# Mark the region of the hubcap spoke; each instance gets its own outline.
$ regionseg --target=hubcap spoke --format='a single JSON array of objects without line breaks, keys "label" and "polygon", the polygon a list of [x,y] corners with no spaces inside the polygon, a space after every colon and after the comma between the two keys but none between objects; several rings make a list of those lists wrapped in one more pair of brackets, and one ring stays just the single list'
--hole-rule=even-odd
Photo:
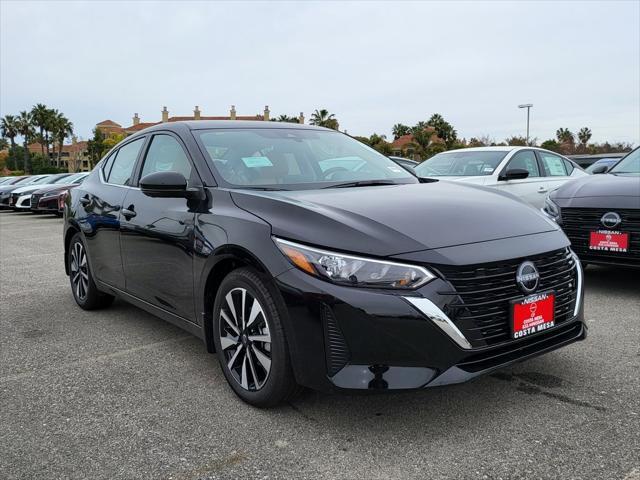
[{"label": "hubcap spoke", "polygon": [[247,324],[246,328],[248,328],[252,326],[258,316],[263,313],[260,305],[258,301],[254,298],[251,310]]},{"label": "hubcap spoke", "polygon": [[254,342],[258,342],[269,343],[271,342],[271,338],[269,333],[265,334],[259,335],[248,335],[248,339]]},{"label": "hubcap spoke", "polygon": [[84,300],[88,292],[89,282],[89,272],[86,255],[83,246],[80,242],[76,242],[73,247],[70,253],[71,258],[70,265],[70,275],[72,287],[75,294],[79,300]]},{"label": "hubcap spoke", "polygon": [[231,347],[239,345],[238,344],[239,338],[235,337],[227,336],[220,338],[221,342],[222,349],[225,350]]},{"label": "hubcap spoke", "polygon": [[228,367],[231,371],[233,368],[233,366],[236,361],[236,360],[242,351],[244,346],[241,343],[237,349],[228,363]]},{"label": "hubcap spoke", "polygon": [[251,352],[252,351],[247,351],[246,357],[248,360],[248,364],[249,362],[250,369],[254,382],[255,389],[259,389],[262,385],[256,373],[256,371],[252,357]]},{"label": "hubcap spoke", "polygon": [[240,332],[236,325],[229,317],[224,310],[221,310],[221,316],[233,331],[238,337],[240,333]]},{"label": "hubcap spoke", "polygon": [[271,362],[270,358],[268,357],[257,348],[253,345],[251,348],[257,359],[265,370],[268,372],[270,370]]},{"label": "hubcap spoke", "polygon": [[243,388],[248,390],[247,367],[247,357],[245,354],[242,365],[241,378],[241,385]]}]

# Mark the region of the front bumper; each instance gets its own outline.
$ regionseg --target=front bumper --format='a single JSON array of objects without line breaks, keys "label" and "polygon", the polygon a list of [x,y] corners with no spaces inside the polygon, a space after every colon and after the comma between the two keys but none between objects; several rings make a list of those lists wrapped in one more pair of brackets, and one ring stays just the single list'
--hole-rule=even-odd
[{"label": "front bumper", "polygon": [[[358,390],[365,391],[415,389],[463,382],[501,367],[539,355],[576,341],[586,338],[587,330],[583,316],[583,299],[580,293],[576,301],[576,314],[551,329],[517,340],[511,340],[492,346],[475,348],[461,340],[442,318],[438,318],[438,311],[443,315],[452,299],[450,294],[440,294],[450,288],[447,282],[439,278],[416,291],[399,294],[385,291],[337,286],[312,277],[296,269],[292,269],[275,278],[287,312],[285,328],[297,381],[303,385],[322,391]],[[436,310],[420,307],[420,299],[426,299]]]},{"label": "front bumper", "polygon": [[12,198],[12,207],[16,210],[29,210],[31,207],[31,193],[26,195],[22,195],[16,198]]},{"label": "front bumper", "polygon": [[59,209],[58,204],[59,196],[54,196],[50,197],[44,197],[36,198],[32,197],[31,206],[31,210],[35,212],[42,213],[59,213]]}]

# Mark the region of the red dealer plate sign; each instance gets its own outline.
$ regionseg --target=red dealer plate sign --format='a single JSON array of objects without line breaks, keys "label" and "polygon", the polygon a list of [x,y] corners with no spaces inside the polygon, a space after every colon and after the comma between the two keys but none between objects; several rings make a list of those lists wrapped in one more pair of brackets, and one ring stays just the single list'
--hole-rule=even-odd
[{"label": "red dealer plate sign", "polygon": [[530,296],[522,300],[518,301],[512,303],[512,338],[516,339],[538,333],[554,326],[554,311],[555,295],[552,293],[543,293]]},{"label": "red dealer plate sign", "polygon": [[629,245],[629,234],[617,231],[611,231],[606,230],[602,231],[596,231],[590,232],[590,236],[589,249],[592,250],[618,252],[626,253]]}]

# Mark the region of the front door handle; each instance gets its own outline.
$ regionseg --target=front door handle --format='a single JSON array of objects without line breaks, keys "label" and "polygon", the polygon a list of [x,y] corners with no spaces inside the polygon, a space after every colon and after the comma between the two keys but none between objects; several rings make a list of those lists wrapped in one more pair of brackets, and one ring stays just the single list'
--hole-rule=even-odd
[{"label": "front door handle", "polygon": [[130,208],[123,208],[121,211],[122,215],[128,220],[136,216],[138,214],[133,210],[133,206],[130,206]]},{"label": "front door handle", "polygon": [[548,191],[548,189],[544,187],[539,187],[538,192],[539,193],[547,193]]},{"label": "front door handle", "polygon": [[90,200],[87,195],[83,197],[81,197],[80,200],[79,200],[82,205],[89,205],[91,201]]}]

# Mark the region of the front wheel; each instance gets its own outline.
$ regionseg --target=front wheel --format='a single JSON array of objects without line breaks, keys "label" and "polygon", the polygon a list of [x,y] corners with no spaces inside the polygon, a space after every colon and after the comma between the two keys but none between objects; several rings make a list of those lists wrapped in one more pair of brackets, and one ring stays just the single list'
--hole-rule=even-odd
[{"label": "front wheel", "polygon": [[82,309],[89,310],[104,308],[110,305],[115,300],[113,296],[99,291],[95,284],[90,268],[85,245],[79,233],[76,233],[71,240],[69,248],[68,261],[68,268],[72,292],[76,302]]},{"label": "front wheel", "polygon": [[223,281],[217,293],[213,313],[213,335],[217,354],[223,372],[230,386],[239,397],[246,402],[259,407],[268,407],[276,405],[292,397],[298,389],[294,379],[280,313],[266,283],[254,269],[243,268],[231,272]]}]

